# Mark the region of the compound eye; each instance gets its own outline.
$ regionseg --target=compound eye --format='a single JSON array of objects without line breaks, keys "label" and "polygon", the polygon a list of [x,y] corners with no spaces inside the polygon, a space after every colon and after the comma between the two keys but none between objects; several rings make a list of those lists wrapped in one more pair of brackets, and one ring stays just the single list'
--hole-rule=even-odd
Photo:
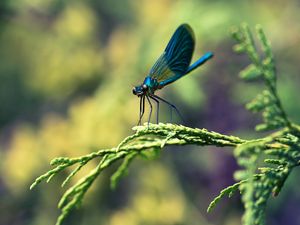
[{"label": "compound eye", "polygon": [[143,84],[142,87],[144,90],[147,90],[148,88],[149,87],[145,84]]},{"label": "compound eye", "polygon": [[132,90],[132,92],[135,96],[137,93],[136,94],[136,89],[135,86]]}]

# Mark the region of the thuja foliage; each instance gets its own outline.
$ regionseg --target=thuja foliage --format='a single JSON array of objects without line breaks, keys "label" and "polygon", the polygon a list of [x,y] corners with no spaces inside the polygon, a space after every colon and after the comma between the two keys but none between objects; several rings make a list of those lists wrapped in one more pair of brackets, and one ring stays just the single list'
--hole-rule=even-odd
[{"label": "thuja foliage", "polygon": [[232,35],[237,42],[234,48],[235,52],[246,54],[249,58],[251,62],[245,69],[240,72],[241,78],[245,80],[260,80],[264,82],[264,90],[260,93],[250,102],[245,107],[254,113],[261,112],[264,122],[256,126],[256,131],[276,131],[266,137],[255,140],[248,140],[241,144],[237,145],[234,151],[234,155],[238,163],[243,169],[239,171],[235,172],[235,178],[238,182],[231,186],[224,189],[211,203],[208,208],[209,212],[221,198],[227,195],[230,197],[235,191],[239,190],[242,195],[245,211],[243,218],[243,224],[247,225],[260,224],[265,224],[265,212],[268,200],[270,196],[277,196],[281,190],[286,180],[293,169],[300,164],[300,139],[299,126],[290,122],[283,108],[277,92],[276,81],[276,70],[273,56],[269,42],[265,35],[260,25],[256,26],[257,47],[254,37],[247,24],[233,30]]},{"label": "thuja foliage", "polygon": [[263,123],[256,126],[256,131],[274,131],[268,135],[259,139],[247,140],[238,137],[225,135],[204,129],[193,128],[171,124],[149,124],[134,127],[134,134],[124,139],[116,148],[104,149],[76,158],[60,157],[50,161],[53,168],[36,179],[32,185],[31,189],[44,180],[48,182],[56,175],[67,168],[75,166],[74,170],[66,177],[61,186],[65,186],[72,177],[84,166],[92,160],[97,161],[97,166],[64,193],[58,205],[61,210],[56,225],[60,225],[73,209],[80,205],[86,193],[98,176],[107,168],[117,162],[121,162],[119,167],[111,177],[111,188],[115,188],[121,178],[126,175],[131,162],[140,157],[150,159],[158,155],[165,146],[172,145],[183,145],[216,146],[221,147],[230,146],[234,148],[234,156],[242,169],[235,172],[234,176],[237,182],[221,191],[208,207],[208,211],[212,210],[219,200],[226,196],[231,196],[236,192],[240,192],[245,210],[243,218],[243,225],[265,224],[265,211],[268,199],[279,194],[285,182],[292,170],[300,164],[300,127],[289,120],[279,99],[276,86],[276,72],[274,59],[269,42],[260,26],[256,27],[256,42],[247,24],[233,30],[232,35],[237,42],[233,49],[237,52],[248,55],[251,62],[240,74],[243,80],[260,80],[264,82],[264,90],[245,106],[254,113],[262,112]]}]

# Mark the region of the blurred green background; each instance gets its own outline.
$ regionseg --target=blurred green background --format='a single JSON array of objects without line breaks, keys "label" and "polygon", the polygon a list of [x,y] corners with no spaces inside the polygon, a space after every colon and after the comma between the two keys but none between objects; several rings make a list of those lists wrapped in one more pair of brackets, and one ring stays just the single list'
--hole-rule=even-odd
[{"label": "blurred green background", "polygon": [[[65,174],[29,192],[29,186],[37,176],[48,170],[50,159],[59,156],[79,156],[97,149],[116,146],[122,139],[133,132],[130,128],[138,122],[139,101],[131,92],[132,87],[142,82],[152,65],[162,52],[175,29],[182,23],[189,23],[195,31],[196,43],[195,59],[208,50],[214,52],[216,57],[189,75],[158,93],[176,105],[187,120],[186,125],[209,129],[246,138],[262,135],[252,132],[255,125],[261,118],[244,110],[244,104],[262,88],[256,83],[244,83],[238,79],[238,73],[248,62],[247,57],[234,54],[231,49],[233,44],[228,32],[231,26],[246,22],[251,26],[261,23],[272,43],[279,75],[279,94],[290,117],[296,122],[300,122],[298,97],[300,82],[299,70],[300,48],[300,2],[296,0],[227,1],[183,0],[174,1],[168,0],[96,0],[79,1],[49,0],[2,0],[0,4],[0,225],[53,225],[59,213],[57,206],[60,197],[65,190],[59,186]],[[213,225],[240,225],[243,207],[238,196],[221,202],[212,213],[206,214],[206,208],[214,196],[223,188],[233,183],[232,176],[237,167],[229,149],[190,147],[172,147],[163,152],[160,158],[153,161],[136,160],[131,166],[128,177],[124,178],[115,192],[109,189],[109,177],[115,168],[111,168],[100,177],[88,193],[81,208],[73,212],[64,224],[80,225],[87,224],[130,225]],[[300,225],[300,210],[299,171],[292,174],[280,196],[269,201],[267,224],[277,225],[281,224]],[[171,121],[168,108],[164,105],[161,112],[161,122]],[[73,183],[93,167],[92,163],[73,179]]]}]

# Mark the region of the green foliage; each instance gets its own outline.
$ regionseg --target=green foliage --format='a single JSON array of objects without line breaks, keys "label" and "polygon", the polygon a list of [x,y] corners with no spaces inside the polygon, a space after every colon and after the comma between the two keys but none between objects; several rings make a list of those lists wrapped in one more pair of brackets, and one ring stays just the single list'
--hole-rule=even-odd
[{"label": "green foliage", "polygon": [[260,26],[256,26],[256,33],[262,50],[257,48],[253,35],[247,25],[233,30],[233,37],[239,43],[234,46],[234,50],[240,53],[246,53],[252,63],[240,72],[241,77],[245,80],[255,80],[260,79],[264,81],[265,89],[254,100],[247,104],[247,108],[253,112],[262,112],[263,123],[256,126],[256,130],[260,131],[280,129],[262,138],[251,140],[246,140],[233,136],[225,135],[204,129],[193,128],[171,124],[150,124],[134,127],[135,133],[125,139],[115,148],[101,150],[76,158],[59,157],[50,162],[54,168],[36,179],[31,188],[45,180],[49,182],[58,173],[71,166],[77,166],[63,182],[62,187],[84,166],[92,160],[99,160],[98,164],[89,174],[85,176],[67,190],[61,199],[58,206],[62,211],[57,221],[57,225],[61,224],[71,211],[80,205],[85,194],[98,176],[115,162],[120,162],[120,166],[111,177],[111,187],[115,188],[120,179],[127,174],[128,168],[135,158],[140,157],[148,159],[156,158],[164,147],[170,145],[192,145],[205,146],[209,145],[221,147],[229,146],[234,148],[234,155],[242,169],[236,172],[234,176],[237,182],[221,191],[208,207],[208,211],[212,210],[221,199],[226,196],[230,197],[239,189],[245,208],[243,219],[244,225],[265,224],[265,211],[269,197],[278,195],[291,171],[300,164],[300,127],[290,122],[283,108],[277,93],[276,84],[276,72],[274,59],[269,42]]},{"label": "green foliage", "polygon": [[241,181],[236,183],[230,186],[229,186],[221,191],[219,195],[216,197],[214,199],[209,205],[207,209],[207,212],[210,212],[216,205],[221,199],[227,195],[230,199],[234,193],[234,192],[238,190],[240,185],[244,182],[246,181],[244,180]]},{"label": "green foliage", "polygon": [[[234,46],[234,50],[239,53],[246,53],[252,63],[240,72],[240,76],[245,80],[255,80],[260,78],[264,81],[265,89],[262,93],[258,94],[256,98],[246,105],[247,109],[253,112],[262,112],[263,119],[264,123],[257,125],[255,130],[262,131],[267,130],[282,129],[264,138],[246,142],[236,147],[234,153],[238,163],[244,170],[235,172],[235,177],[239,182],[230,187],[240,186],[239,187],[245,208],[243,220],[245,225],[261,224],[265,224],[265,211],[269,197],[278,195],[288,176],[294,167],[299,166],[300,159],[299,146],[299,127],[291,123],[287,117],[277,93],[276,84],[276,71],[273,56],[270,45],[260,25],[256,26],[256,33],[261,46],[263,55],[261,57],[256,46],[252,33],[246,24],[241,27],[233,30],[232,34],[238,44]],[[217,201],[227,193],[232,194],[231,188],[229,187],[223,190],[213,201],[209,209],[213,207]],[[259,163],[263,158],[263,166]]]},{"label": "green foliage", "polygon": [[256,26],[256,35],[260,42],[261,50],[263,54],[260,57],[259,51],[255,44],[254,38],[248,26],[245,23],[242,27],[234,29],[232,33],[233,38],[239,43],[234,46],[234,50],[239,53],[246,53],[251,61],[252,63],[240,72],[241,78],[245,80],[254,80],[261,78],[264,82],[266,87],[254,100],[247,104],[246,108],[253,112],[262,112],[264,123],[257,125],[256,130],[260,131],[267,130],[271,130],[279,128],[287,127],[291,128],[291,124],[286,115],[283,109],[279,98],[278,97],[276,86],[276,71],[273,54],[272,53],[270,44],[263,31],[262,27],[259,25]]},{"label": "green foliage", "polygon": [[117,148],[102,150],[77,158],[68,158],[60,157],[52,160],[51,164],[54,168],[36,179],[36,181],[31,185],[31,189],[44,180],[48,182],[57,174],[68,167],[75,165],[78,165],[63,183],[63,187],[68,182],[70,178],[76,174],[80,169],[90,161],[94,159],[101,158],[97,166],[88,174],[67,190],[59,202],[58,207],[63,211],[57,221],[57,225],[61,224],[72,209],[79,206],[85,194],[100,173],[106,168],[118,161],[122,161],[120,166],[111,178],[111,187],[114,188],[118,182],[126,173],[129,165],[135,157],[140,156],[144,158],[151,158],[165,146],[170,145],[201,145],[199,146],[211,145],[223,147],[226,146],[236,146],[246,141],[236,137],[224,135],[204,129],[191,128],[183,126],[168,124],[145,124],[145,126],[133,127],[136,133],[124,139]]}]

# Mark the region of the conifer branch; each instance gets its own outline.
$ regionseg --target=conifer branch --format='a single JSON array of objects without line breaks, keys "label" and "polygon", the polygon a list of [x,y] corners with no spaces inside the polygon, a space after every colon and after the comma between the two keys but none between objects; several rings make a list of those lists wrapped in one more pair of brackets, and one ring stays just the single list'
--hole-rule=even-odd
[{"label": "conifer branch", "polygon": [[133,128],[136,133],[126,138],[115,148],[100,150],[84,156],[74,158],[60,157],[52,160],[51,165],[55,167],[37,178],[30,188],[34,188],[36,185],[45,180],[48,181],[65,169],[72,166],[77,165],[77,167],[67,176],[62,185],[63,186],[85,165],[92,160],[99,158],[101,159],[97,167],[67,190],[61,199],[58,205],[62,212],[57,221],[56,225],[60,225],[73,209],[80,205],[85,194],[95,180],[101,173],[106,168],[118,161],[122,161],[120,166],[111,178],[111,187],[115,188],[120,179],[127,174],[128,168],[131,162],[138,156],[145,158],[151,158],[159,153],[162,148],[169,145],[201,145],[199,146],[211,145],[223,147],[228,146],[232,146],[234,147],[246,141],[234,136],[230,136],[211,131],[205,129],[191,128],[179,125],[169,124],[145,124],[145,126],[138,126]]},{"label": "conifer branch", "polygon": [[[252,64],[239,73],[244,80],[254,80],[261,78],[265,84],[265,90],[260,94],[246,106],[251,112],[262,112],[264,123],[256,126],[256,130],[268,130],[281,129],[280,131],[270,135],[270,139],[258,140],[251,142],[244,143],[235,148],[234,153],[238,163],[244,169],[235,173],[235,178],[240,182],[245,181],[239,187],[242,194],[242,198],[245,208],[245,212],[243,218],[243,225],[265,224],[265,211],[269,197],[278,195],[293,168],[299,166],[299,153],[300,139],[298,126],[291,123],[288,118],[284,110],[278,95],[276,84],[277,78],[275,65],[270,43],[266,37],[261,26],[256,25],[256,35],[261,47],[263,55],[259,54],[252,34],[248,26],[244,24],[239,28],[234,30],[232,34],[234,38],[238,43],[234,48],[237,52],[247,54]],[[264,165],[259,164],[260,158],[264,158]]]},{"label": "conifer branch", "polygon": [[274,58],[269,40],[266,37],[260,24],[256,26],[256,32],[257,38],[260,42],[261,49],[263,53],[261,56],[255,44],[254,38],[247,24],[243,24],[240,28],[235,28],[232,32],[233,38],[239,43],[234,46],[234,50],[239,53],[244,53],[248,56],[252,63],[243,70],[240,73],[241,78],[245,80],[253,80],[262,79],[265,83],[265,90],[246,106],[251,112],[262,112],[264,121],[264,123],[256,126],[256,130],[270,130],[287,127],[293,129],[292,125],[287,116],[282,106],[277,90],[276,84],[277,78]]}]

